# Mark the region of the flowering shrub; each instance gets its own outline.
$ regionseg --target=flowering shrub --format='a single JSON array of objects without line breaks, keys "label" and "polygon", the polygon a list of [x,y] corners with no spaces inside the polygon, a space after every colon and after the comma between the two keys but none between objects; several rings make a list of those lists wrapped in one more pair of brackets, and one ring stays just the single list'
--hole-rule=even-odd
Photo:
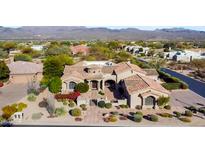
[{"label": "flowering shrub", "polygon": [[60,98],[60,100],[65,99],[76,100],[79,95],[80,97],[80,92],[76,91],[77,92],[73,92],[68,94],[57,94],[55,95],[55,99],[59,100]]},{"label": "flowering shrub", "polygon": [[0,87],[3,87],[4,84],[2,84],[4,83],[0,81]]}]

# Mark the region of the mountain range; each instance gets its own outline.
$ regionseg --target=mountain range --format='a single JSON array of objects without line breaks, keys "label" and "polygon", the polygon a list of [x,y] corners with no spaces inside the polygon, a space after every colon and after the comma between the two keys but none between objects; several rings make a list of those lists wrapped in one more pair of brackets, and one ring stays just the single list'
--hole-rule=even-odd
[{"label": "mountain range", "polygon": [[150,30],[142,30],[135,28],[115,29],[111,29],[103,27],[90,28],[83,26],[24,26],[16,28],[4,27],[0,26],[0,40],[131,40],[129,41],[146,40],[154,41],[161,40],[186,40],[205,41],[205,31],[199,31],[181,28],[162,29]]}]

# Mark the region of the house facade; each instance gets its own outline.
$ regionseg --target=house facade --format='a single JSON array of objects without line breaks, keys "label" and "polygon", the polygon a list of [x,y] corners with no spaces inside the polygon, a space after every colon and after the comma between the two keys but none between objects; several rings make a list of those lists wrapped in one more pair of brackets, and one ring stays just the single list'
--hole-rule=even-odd
[{"label": "house facade", "polygon": [[[74,65],[65,67],[64,74],[62,77],[63,84],[62,89],[62,93],[67,93],[73,91],[77,83],[84,82],[89,85],[89,90],[88,94],[83,94],[84,99],[87,99],[88,104],[93,98],[97,99],[98,93],[100,91],[105,92],[105,96],[100,96],[100,99],[111,102],[126,102],[129,107],[134,108],[139,105],[143,108],[152,108],[156,107],[156,101],[158,97],[163,96],[168,96],[169,92],[160,85],[153,77],[153,74],[149,74],[137,66],[128,62],[124,62],[116,64],[108,61],[102,62],[103,61],[97,62],[91,62],[83,61]],[[113,95],[115,97],[109,97],[109,95]],[[115,103],[116,105],[119,103]]]}]

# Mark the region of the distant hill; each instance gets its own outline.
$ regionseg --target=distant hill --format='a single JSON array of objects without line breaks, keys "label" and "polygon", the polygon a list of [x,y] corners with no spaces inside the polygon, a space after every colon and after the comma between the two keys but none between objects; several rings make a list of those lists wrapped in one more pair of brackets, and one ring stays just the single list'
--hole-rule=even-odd
[{"label": "distant hill", "polygon": [[14,28],[4,27],[0,27],[0,40],[16,40],[14,39],[21,40],[66,40],[64,39],[73,40],[114,40],[112,39],[119,40],[188,40],[205,41],[205,32],[203,31],[198,31],[180,28],[164,29],[158,29],[151,31],[144,30],[140,30],[135,28],[120,29],[96,28],[89,28],[81,26],[23,26],[25,27]]}]

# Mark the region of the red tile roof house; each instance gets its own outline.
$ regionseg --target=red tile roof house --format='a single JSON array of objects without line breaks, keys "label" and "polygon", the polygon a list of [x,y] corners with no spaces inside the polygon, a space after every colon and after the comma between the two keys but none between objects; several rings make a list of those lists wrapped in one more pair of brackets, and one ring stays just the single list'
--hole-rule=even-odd
[{"label": "red tile roof house", "polygon": [[[152,76],[150,77],[148,73],[136,65],[127,62],[117,63],[119,64],[105,65],[110,62],[104,63],[95,61],[97,63],[91,62],[83,61],[71,66],[65,66],[64,74],[62,77],[63,84],[62,89],[62,93],[66,93],[72,91],[77,83],[81,82],[85,82],[89,84],[90,89],[88,93],[83,94],[80,98],[83,102],[88,104],[92,102],[93,99],[100,101],[100,99],[104,99],[105,101],[112,102],[112,100],[109,100],[108,94],[106,90],[111,88],[112,90],[113,88],[118,92],[120,88],[124,91],[123,96],[126,100],[126,104],[131,108],[135,108],[136,106],[140,106],[143,108],[156,108],[157,106],[156,104],[158,97],[163,96],[168,97],[170,92],[163,88],[158,81],[154,80]],[[104,96],[99,96],[98,93],[100,91],[106,92]],[[121,103],[121,99],[116,98],[117,101],[116,106],[120,101]],[[80,104],[77,99],[77,104]],[[111,93],[113,92],[111,89]]]},{"label": "red tile roof house", "polygon": [[73,55],[78,54],[87,55],[89,51],[89,47],[88,47],[85,45],[79,45],[75,46],[71,46],[71,48],[70,46],[71,52]]}]

